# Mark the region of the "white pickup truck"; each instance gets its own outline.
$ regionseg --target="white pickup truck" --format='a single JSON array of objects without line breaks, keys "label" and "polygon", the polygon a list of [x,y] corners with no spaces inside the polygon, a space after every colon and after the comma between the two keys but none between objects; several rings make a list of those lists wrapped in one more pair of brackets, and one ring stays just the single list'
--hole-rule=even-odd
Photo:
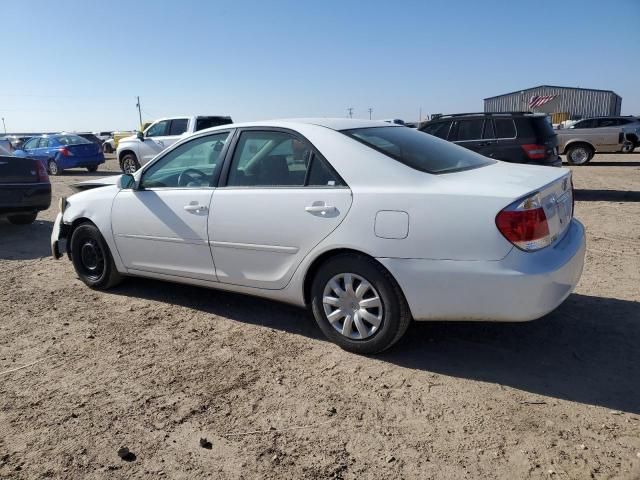
[{"label": "white pickup truck", "polygon": [[204,129],[233,123],[231,117],[227,116],[181,116],[179,117],[163,118],[155,121],[143,132],[121,139],[118,144],[116,155],[123,173],[133,173],[161,152],[172,145],[182,137]]}]

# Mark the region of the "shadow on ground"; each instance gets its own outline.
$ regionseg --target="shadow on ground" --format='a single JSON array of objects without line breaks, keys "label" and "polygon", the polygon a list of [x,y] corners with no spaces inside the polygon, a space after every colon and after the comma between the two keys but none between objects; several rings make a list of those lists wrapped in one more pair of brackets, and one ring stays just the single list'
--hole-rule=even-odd
[{"label": "shadow on ground", "polygon": [[574,192],[575,200],[580,201],[600,201],[623,202],[640,202],[640,191],[611,190],[603,189],[575,189]]},{"label": "shadow on ground", "polygon": [[35,222],[29,225],[14,225],[5,220],[0,220],[0,259],[5,260],[23,260],[34,259],[44,257],[51,255],[50,244],[50,238],[53,226],[53,222],[36,219]]},{"label": "shadow on ground", "polygon": [[[540,320],[524,323],[414,322],[404,339],[392,349],[374,358],[404,367],[504,385],[532,393],[629,412],[640,413],[640,385],[638,381],[640,361],[640,302],[573,294],[558,310]],[[184,306],[237,321],[276,329],[316,339],[324,339],[310,314],[304,310],[278,303],[241,295],[141,279],[132,279],[112,292],[121,295],[142,298]]]},{"label": "shadow on ground", "polygon": [[[623,166],[636,167],[640,166],[640,161],[628,161],[622,160],[620,161],[593,161],[588,164],[589,167],[600,167]],[[565,162],[565,165],[571,165],[569,164]]]}]

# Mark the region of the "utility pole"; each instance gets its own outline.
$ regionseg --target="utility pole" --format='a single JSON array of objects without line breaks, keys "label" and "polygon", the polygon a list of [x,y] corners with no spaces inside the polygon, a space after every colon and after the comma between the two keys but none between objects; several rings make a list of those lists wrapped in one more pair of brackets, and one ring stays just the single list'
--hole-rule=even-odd
[{"label": "utility pole", "polygon": [[140,102],[140,98],[141,97],[137,96],[137,102],[136,107],[138,108],[139,116],[139,123],[141,129],[142,127],[141,108]]},{"label": "utility pole", "polygon": [[352,118],[353,110],[354,110],[353,107],[349,107],[348,109],[347,107],[347,110],[349,118]]},{"label": "utility pole", "polygon": [[371,121],[372,117],[372,109],[370,106],[368,109],[369,114],[369,118]]},{"label": "utility pole", "polygon": [[5,119],[3,116],[2,119],[4,130],[4,132],[5,136],[7,132],[6,133],[6,128]]}]

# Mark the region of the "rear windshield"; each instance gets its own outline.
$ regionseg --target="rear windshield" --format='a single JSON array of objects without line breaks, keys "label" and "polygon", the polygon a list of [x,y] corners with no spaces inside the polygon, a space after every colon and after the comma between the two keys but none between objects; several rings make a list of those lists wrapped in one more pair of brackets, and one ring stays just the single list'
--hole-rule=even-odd
[{"label": "rear windshield", "polygon": [[223,125],[231,124],[232,122],[231,118],[227,117],[199,117],[196,121],[196,127],[195,131],[199,131],[205,129]]},{"label": "rear windshield", "polygon": [[59,143],[65,146],[72,145],[84,144],[88,144],[92,143],[84,138],[77,135],[63,135],[55,137]]},{"label": "rear windshield", "polygon": [[348,130],[341,132],[348,136],[410,167],[420,171],[435,174],[446,173],[476,168],[488,165],[494,162],[469,150],[419,131],[405,127],[393,127],[372,127]]},{"label": "rear windshield", "polygon": [[550,116],[545,116],[543,117],[533,117],[532,122],[537,134],[542,137],[546,137],[555,135],[556,133],[553,128]]}]

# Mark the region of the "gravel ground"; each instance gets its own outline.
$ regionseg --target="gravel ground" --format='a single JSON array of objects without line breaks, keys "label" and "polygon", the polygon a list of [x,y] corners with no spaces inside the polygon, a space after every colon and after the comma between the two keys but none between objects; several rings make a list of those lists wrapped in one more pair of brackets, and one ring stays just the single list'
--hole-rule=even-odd
[{"label": "gravel ground", "polygon": [[[587,225],[588,247],[585,271],[576,291],[557,311],[537,321],[524,324],[424,323],[412,325],[405,339],[387,353],[371,358],[346,353],[323,339],[308,312],[277,303],[210,290],[132,278],[108,293],[91,291],[78,281],[69,261],[49,258],[49,236],[57,206],[41,214],[34,225],[19,228],[0,221],[0,478],[20,478],[286,478],[484,478],[640,478],[640,154],[599,156],[589,166],[573,168],[577,199],[575,215]],[[54,197],[70,194],[69,183],[118,170],[112,159],[97,175],[75,170],[53,179]]]}]

